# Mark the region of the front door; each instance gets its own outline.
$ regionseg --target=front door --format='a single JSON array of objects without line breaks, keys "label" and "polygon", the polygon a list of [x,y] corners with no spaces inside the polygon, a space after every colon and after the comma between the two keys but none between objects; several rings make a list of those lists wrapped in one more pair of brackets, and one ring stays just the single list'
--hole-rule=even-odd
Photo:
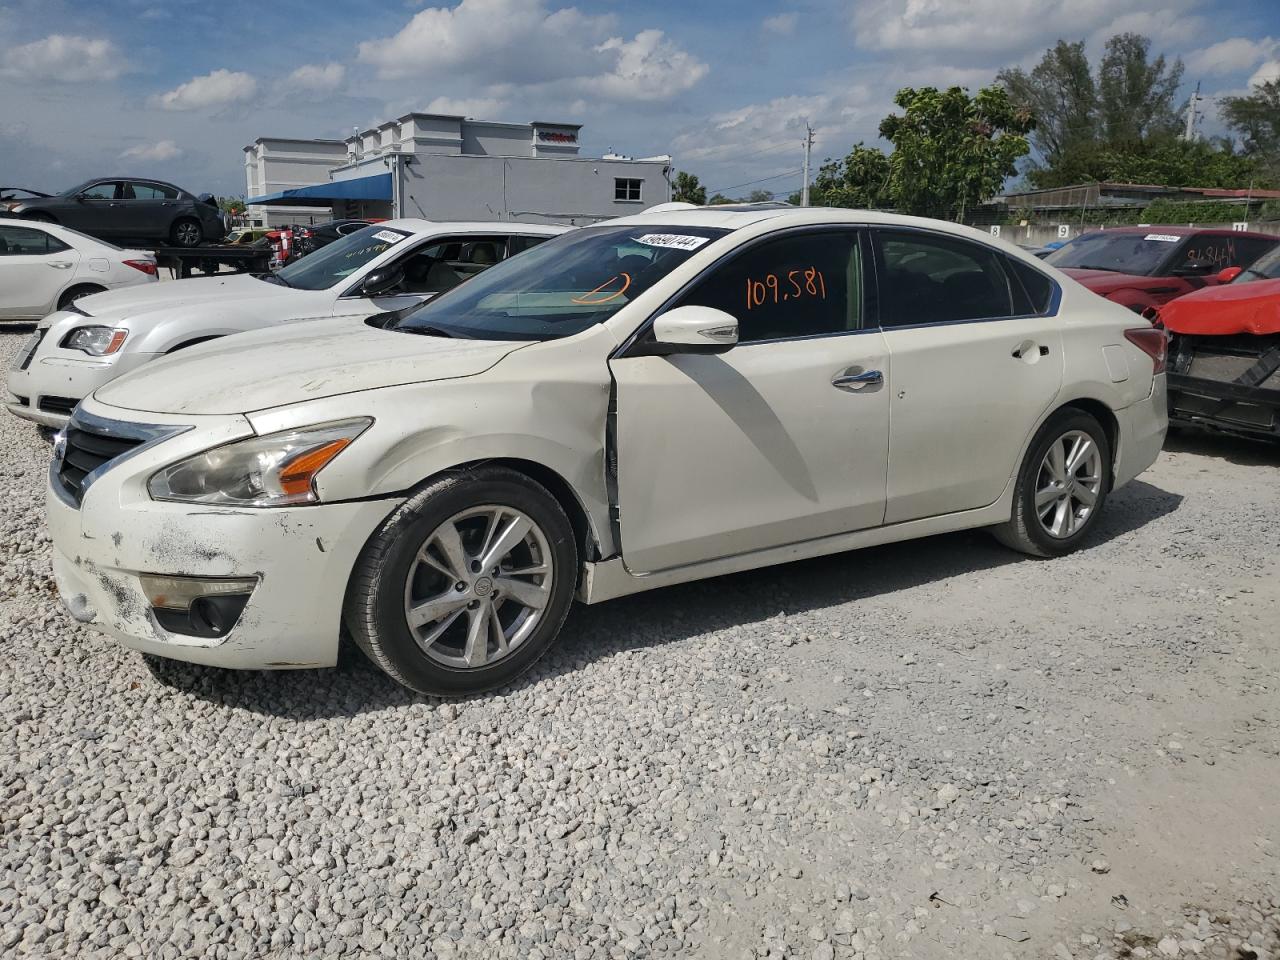
[{"label": "front door", "polygon": [[65,225],[96,237],[104,238],[119,237],[123,202],[118,198],[123,185],[116,181],[100,181],[82,191],[80,195],[71,201],[72,205],[63,221]]},{"label": "front door", "polygon": [[983,507],[997,500],[1018,467],[1018,456],[1032,428],[1056,397],[1062,382],[1063,342],[1052,283],[1020,278],[1019,270],[1034,270],[983,244],[927,230],[874,230],[881,320],[889,350],[892,385],[886,524]]},{"label": "front door", "polygon": [[714,266],[671,306],[700,305],[723,309],[739,320],[739,345],[720,355],[620,356],[609,363],[616,385],[617,497],[623,559],[631,573],[646,573],[879,525],[884,511],[889,401],[886,343],[880,331],[865,324],[862,243],[855,231],[810,228],[763,241]]}]

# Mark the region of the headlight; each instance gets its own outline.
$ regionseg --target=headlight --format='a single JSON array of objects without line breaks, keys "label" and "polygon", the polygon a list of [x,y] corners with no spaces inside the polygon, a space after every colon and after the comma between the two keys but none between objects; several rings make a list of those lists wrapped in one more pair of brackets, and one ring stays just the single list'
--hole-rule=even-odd
[{"label": "headlight", "polygon": [[368,418],[359,418],[245,439],[206,451],[156,472],[147,483],[152,499],[246,507],[270,507],[317,502],[314,480],[319,471],[374,422]]},{"label": "headlight", "polygon": [[75,328],[63,338],[60,346],[67,349],[80,350],[92,356],[99,357],[114,354],[121,348],[128,334],[128,330],[95,325]]}]

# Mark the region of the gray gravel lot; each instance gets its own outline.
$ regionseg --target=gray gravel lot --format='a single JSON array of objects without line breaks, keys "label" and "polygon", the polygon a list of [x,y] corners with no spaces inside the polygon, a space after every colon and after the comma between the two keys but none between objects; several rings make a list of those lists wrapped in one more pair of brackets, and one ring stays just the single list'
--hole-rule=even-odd
[{"label": "gray gravel lot", "polygon": [[[5,415],[0,435],[0,955],[66,957],[797,957],[1280,957],[1280,743],[1276,731],[1280,659],[1280,451],[1216,438],[1176,436],[1153,470],[1114,496],[1093,545],[1073,557],[1040,563],[1008,553],[983,533],[945,536],[680,587],[573,612],[558,647],[518,686],[467,702],[443,703],[402,691],[355,654],[330,671],[246,675],[169,663],[156,668],[64,616],[53,592],[41,508],[48,449],[32,429]],[[26,335],[2,332],[0,361],[5,367]]]}]

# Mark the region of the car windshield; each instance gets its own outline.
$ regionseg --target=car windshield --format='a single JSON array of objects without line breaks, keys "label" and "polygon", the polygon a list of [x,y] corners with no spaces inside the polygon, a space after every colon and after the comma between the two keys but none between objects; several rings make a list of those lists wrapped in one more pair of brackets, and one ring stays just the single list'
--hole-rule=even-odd
[{"label": "car windshield", "polygon": [[62,192],[59,196],[66,197],[73,197],[100,181],[96,180],[90,180],[78,184]]},{"label": "car windshield", "polygon": [[1241,272],[1232,282],[1241,283],[1267,279],[1280,279],[1280,246],[1277,246],[1256,261],[1249,267]]},{"label": "car windshield", "polygon": [[1047,256],[1044,261],[1058,268],[1097,269],[1146,276],[1152,275],[1175,249],[1183,238],[1176,235],[1160,233],[1157,229],[1149,233],[1097,231],[1080,236]]},{"label": "car windshield", "polygon": [[326,289],[344,280],[398,243],[411,236],[408,232],[386,227],[372,226],[358,231],[303,257],[278,271],[275,276],[289,287],[308,290]]},{"label": "car windshield", "polygon": [[721,229],[648,225],[590,227],[567,233],[499,264],[407,315],[393,329],[443,333],[470,338],[501,340],[544,340],[571,336],[606,320],[707,244],[729,232]]}]

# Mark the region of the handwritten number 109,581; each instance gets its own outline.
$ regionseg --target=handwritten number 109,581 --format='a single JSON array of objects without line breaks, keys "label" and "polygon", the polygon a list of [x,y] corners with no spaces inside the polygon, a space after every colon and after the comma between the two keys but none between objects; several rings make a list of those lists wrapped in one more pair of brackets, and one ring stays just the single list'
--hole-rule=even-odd
[{"label": "handwritten number 109,581", "polygon": [[815,297],[825,300],[826,296],[825,279],[822,272],[813,267],[789,270],[781,281],[777,274],[769,273],[760,280],[748,277],[746,281],[746,298],[748,310],[770,303],[778,303]]}]

